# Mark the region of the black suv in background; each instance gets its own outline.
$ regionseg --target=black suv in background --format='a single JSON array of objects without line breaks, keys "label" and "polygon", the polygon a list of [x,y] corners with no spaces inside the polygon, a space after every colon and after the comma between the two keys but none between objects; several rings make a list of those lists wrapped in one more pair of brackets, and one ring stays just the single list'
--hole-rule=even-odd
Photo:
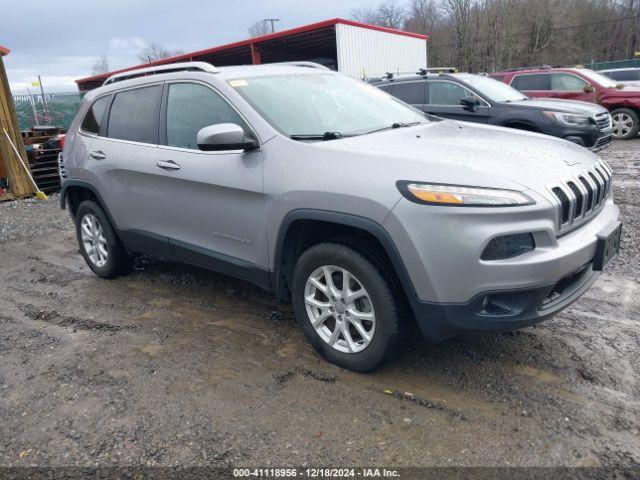
[{"label": "black suv in background", "polygon": [[610,144],[612,136],[612,124],[610,114],[604,107],[590,103],[566,100],[542,99],[532,99],[504,83],[482,75],[462,73],[452,74],[397,76],[388,75],[385,79],[371,82],[376,86],[426,113],[451,119],[509,127],[542,133],[566,139],[595,151],[603,148]]}]

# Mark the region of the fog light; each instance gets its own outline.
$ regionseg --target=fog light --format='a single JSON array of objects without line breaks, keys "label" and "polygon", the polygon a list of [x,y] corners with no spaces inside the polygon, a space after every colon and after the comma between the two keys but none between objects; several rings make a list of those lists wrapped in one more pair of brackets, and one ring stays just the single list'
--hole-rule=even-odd
[{"label": "fog light", "polygon": [[479,313],[486,315],[504,315],[510,313],[513,309],[513,299],[508,295],[494,294],[496,295],[488,295],[484,297]]},{"label": "fog light", "polygon": [[523,234],[517,234],[498,237],[492,239],[484,250],[481,256],[481,260],[496,260],[510,258],[514,257],[535,249],[535,241],[531,233],[525,233]]}]

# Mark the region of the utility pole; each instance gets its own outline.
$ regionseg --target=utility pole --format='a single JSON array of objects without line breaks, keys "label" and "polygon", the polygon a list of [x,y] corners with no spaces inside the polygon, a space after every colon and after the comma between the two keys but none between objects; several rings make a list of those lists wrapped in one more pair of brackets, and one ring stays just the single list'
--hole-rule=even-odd
[{"label": "utility pole", "polygon": [[271,32],[274,33],[275,33],[275,22],[277,22],[281,20],[278,18],[268,18],[263,20],[263,21],[268,22],[270,22],[271,26]]},{"label": "utility pole", "polygon": [[30,102],[32,110],[32,113],[34,118],[35,126],[39,126],[39,121],[36,108],[35,100],[31,92],[28,87],[27,90],[28,93],[30,98]]},{"label": "utility pole", "polygon": [[40,75],[38,75],[38,81],[41,91],[42,98],[43,102],[44,112],[44,121],[48,126],[51,122],[48,106],[43,87]]}]

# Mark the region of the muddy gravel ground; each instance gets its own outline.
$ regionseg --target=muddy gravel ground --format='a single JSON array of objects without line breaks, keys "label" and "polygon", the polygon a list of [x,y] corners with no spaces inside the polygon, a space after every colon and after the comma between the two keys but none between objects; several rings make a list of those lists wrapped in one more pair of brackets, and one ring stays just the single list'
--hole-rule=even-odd
[{"label": "muddy gravel ground", "polygon": [[640,459],[640,139],[616,143],[603,153],[615,172],[615,195],[625,220],[622,252],[595,284],[576,304],[545,324],[512,333],[457,338],[435,346],[417,341],[401,359],[367,376],[342,370],[321,360],[306,342],[288,307],[252,285],[212,273],[159,260],[140,258],[133,274],[107,282],[90,273],[78,251],[69,214],[58,209],[57,199],[0,204],[0,466],[160,465],[165,466],[311,466],[382,465],[405,466],[638,466]]}]

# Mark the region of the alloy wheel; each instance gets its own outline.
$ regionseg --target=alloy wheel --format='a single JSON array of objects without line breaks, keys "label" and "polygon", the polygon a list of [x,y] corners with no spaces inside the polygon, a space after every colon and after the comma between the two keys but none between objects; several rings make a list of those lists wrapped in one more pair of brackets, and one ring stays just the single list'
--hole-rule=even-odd
[{"label": "alloy wheel", "polygon": [[335,349],[344,353],[357,353],[367,348],[375,335],[376,319],[373,303],[369,294],[357,277],[344,268],[332,265],[326,265],[315,269],[308,278],[305,287],[304,296],[306,311],[310,322],[322,340]]},{"label": "alloy wheel", "polygon": [[81,231],[81,237],[84,249],[89,259],[96,267],[101,268],[106,264],[108,257],[108,243],[104,235],[103,227],[97,217],[91,213],[87,213],[82,217],[80,225]]},{"label": "alloy wheel", "polygon": [[633,118],[629,115],[623,112],[612,115],[613,131],[613,137],[620,138],[628,134],[632,130],[633,126]]}]

